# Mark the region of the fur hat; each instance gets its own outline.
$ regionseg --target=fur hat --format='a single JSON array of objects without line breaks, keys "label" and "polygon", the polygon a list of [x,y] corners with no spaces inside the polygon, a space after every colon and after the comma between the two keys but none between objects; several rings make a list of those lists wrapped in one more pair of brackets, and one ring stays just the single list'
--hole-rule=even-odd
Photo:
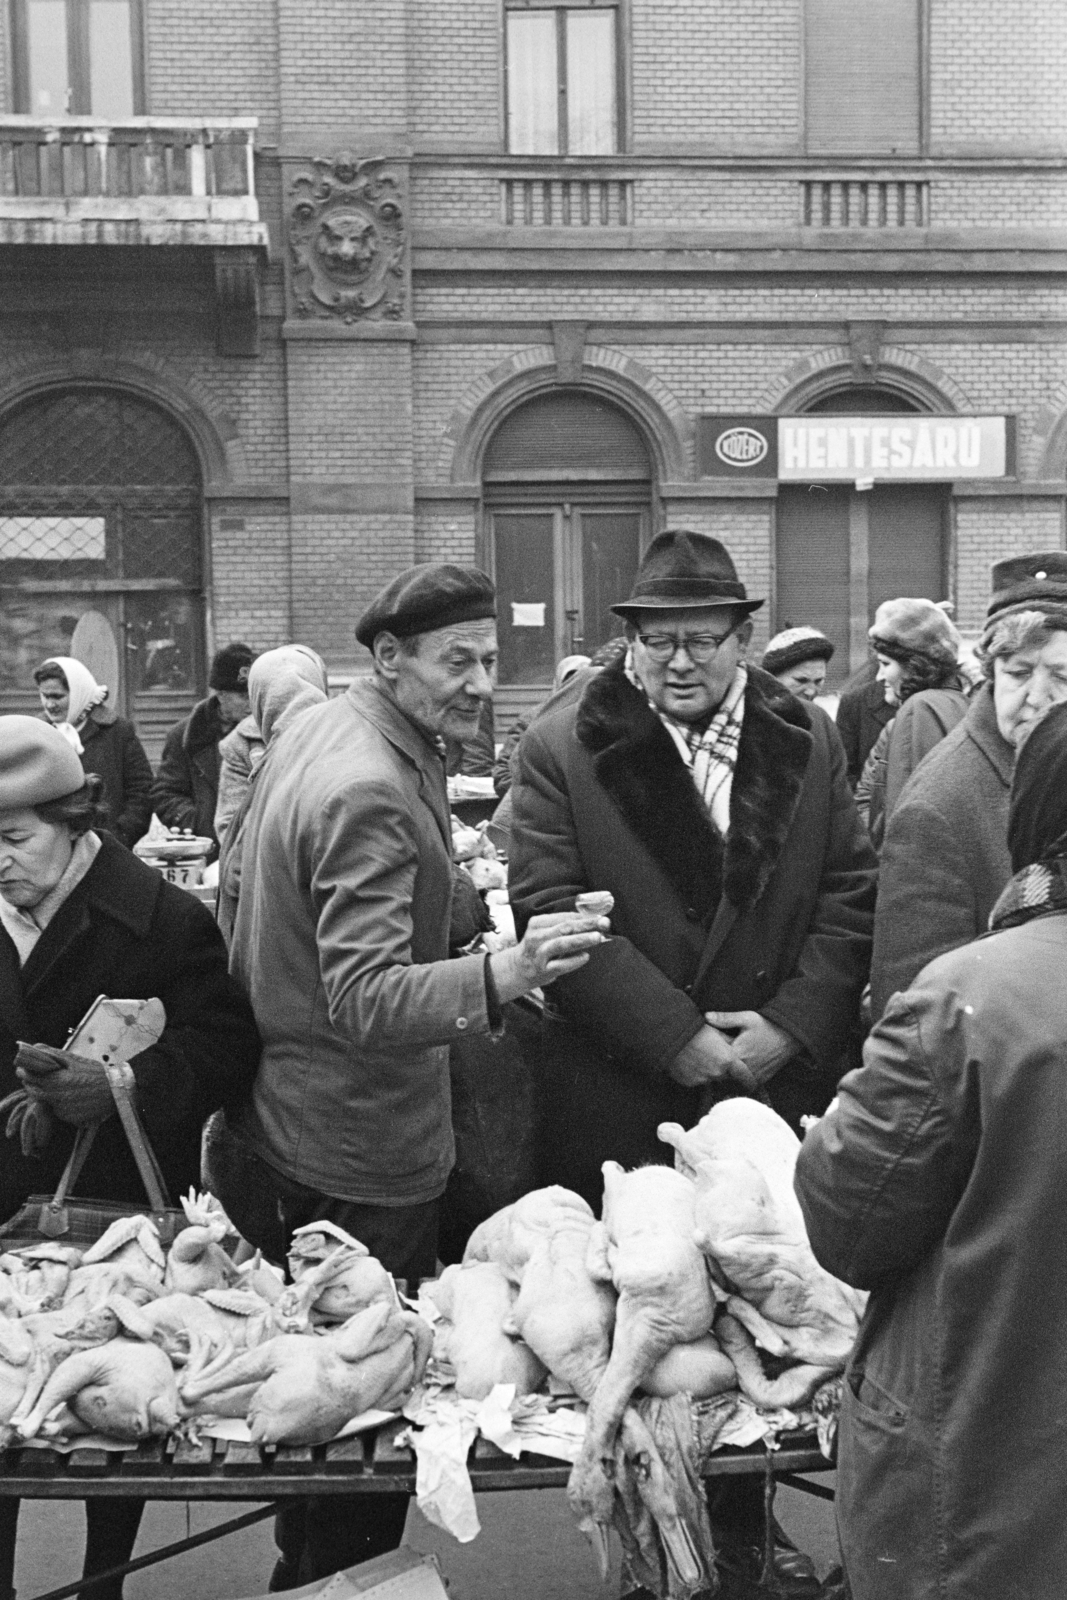
[{"label": "fur hat", "polygon": [[835,648],[831,641],[817,629],[807,625],[784,630],[769,641],[760,664],[769,674],[776,675],[809,660],[829,661],[834,654]]},{"label": "fur hat", "polygon": [[439,563],[427,563],[414,566],[401,573],[382,589],[361,616],[355,630],[356,640],[370,649],[379,633],[388,632],[401,639],[466,622],[496,618],[496,594],[492,580],[479,569]]},{"label": "fur hat", "polygon": [[993,564],[991,571],[992,598],[987,611],[987,620],[995,617],[999,620],[1013,612],[1033,610],[1063,613],[1067,610],[1067,552],[1056,550],[1006,558]]},{"label": "fur hat", "polygon": [[899,661],[910,656],[921,656],[936,664],[949,664],[957,661],[961,641],[956,628],[942,609],[926,598],[899,598],[883,602],[878,608],[869,635],[871,648]]},{"label": "fur hat", "polygon": [[632,621],[645,610],[674,610],[707,607],[731,607],[750,614],[764,604],[763,600],[749,600],[728,550],[715,538],[687,530],[668,530],[652,541],[638,569],[629,600],[609,608],[616,614]]},{"label": "fur hat", "polygon": [[210,689],[226,692],[247,692],[249,671],[257,653],[241,642],[232,642],[217,652],[212,661],[208,682]]},{"label": "fur hat", "polygon": [[70,743],[50,724],[34,717],[12,714],[0,716],[0,810],[11,810],[43,804],[77,792],[85,785],[85,774],[78,755]]}]

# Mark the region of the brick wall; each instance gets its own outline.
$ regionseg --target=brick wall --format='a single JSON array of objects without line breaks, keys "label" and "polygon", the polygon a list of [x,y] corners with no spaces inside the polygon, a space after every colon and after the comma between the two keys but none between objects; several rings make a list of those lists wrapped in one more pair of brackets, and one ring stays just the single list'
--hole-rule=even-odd
[{"label": "brick wall", "polygon": [[502,21],[500,0],[410,0],[408,22],[410,138],[417,149],[433,148],[499,150],[503,142]]},{"label": "brick wall", "polygon": [[1064,64],[1067,59],[1067,9],[1060,0],[939,0],[930,7],[930,134],[933,153],[1032,152],[1061,155],[1067,145],[1067,96],[1064,92]]},{"label": "brick wall", "polygon": [[331,665],[352,661],[361,654],[352,635],[355,623],[371,598],[390,578],[415,560],[412,516],[383,513],[363,515],[349,512],[330,515],[292,515],[293,638],[318,650]]},{"label": "brick wall", "polygon": [[1014,500],[1006,498],[985,501],[962,499],[956,505],[957,559],[957,615],[959,626],[966,630],[980,627],[989,601],[989,574],[993,562],[1011,555],[1037,550],[1064,548],[1063,503],[1040,500]]},{"label": "brick wall", "polygon": [[277,140],[278,60],[275,0],[194,0],[148,0],[146,7],[146,39],[149,75],[148,108],[151,115],[254,116],[261,118],[260,139],[268,142]]},{"label": "brick wall", "polygon": [[292,478],[296,481],[304,479],[331,479],[344,482],[394,480],[411,482],[412,388],[409,346],[396,343],[300,342],[288,345],[288,404]]},{"label": "brick wall", "polygon": [[277,647],[294,636],[291,631],[290,538],[288,508],[283,504],[229,501],[212,505],[210,523],[213,607],[213,629],[216,642],[241,637],[260,650]]},{"label": "brick wall", "polygon": [[414,534],[415,542],[414,561],[448,561],[463,565],[472,565],[477,563],[477,519],[474,507],[468,503],[454,504],[439,502],[416,502]]},{"label": "brick wall", "polygon": [[405,144],[408,128],[407,79],[407,0],[277,0],[282,125],[285,136],[291,141],[312,130],[336,130],[339,137],[356,134]]}]

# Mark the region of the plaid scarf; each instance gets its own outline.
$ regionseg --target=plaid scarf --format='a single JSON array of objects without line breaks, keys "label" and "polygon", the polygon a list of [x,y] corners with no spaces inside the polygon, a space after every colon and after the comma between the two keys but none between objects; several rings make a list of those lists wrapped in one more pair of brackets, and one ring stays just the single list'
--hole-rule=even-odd
[{"label": "plaid scarf", "polygon": [[1000,895],[990,915],[989,928],[993,931],[1020,925],[1038,916],[1067,911],[1067,858],[1060,858],[1034,863],[1024,868],[1014,875]]},{"label": "plaid scarf", "polygon": [[730,801],[733,775],[736,767],[744,714],[744,699],[747,682],[747,668],[740,663],[725,697],[704,731],[671,718],[653,703],[634,670],[632,647],[627,652],[624,670],[628,679],[645,697],[650,707],[669,734],[686,766],[715,826],[724,838],[728,833],[730,821]]}]

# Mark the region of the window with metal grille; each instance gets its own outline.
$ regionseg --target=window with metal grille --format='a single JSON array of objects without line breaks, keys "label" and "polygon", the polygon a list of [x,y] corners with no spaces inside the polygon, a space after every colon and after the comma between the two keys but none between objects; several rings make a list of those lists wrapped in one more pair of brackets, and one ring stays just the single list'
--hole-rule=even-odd
[{"label": "window with metal grille", "polygon": [[143,71],[143,29],[141,0],[10,0],[11,39],[13,48],[16,110],[49,120],[66,115],[87,115],[122,122],[144,112]]},{"label": "window with metal grille", "polygon": [[537,4],[535,0],[508,0],[506,12],[506,58],[508,150],[516,154],[567,155],[608,155],[619,148],[618,6],[593,0],[580,7]]},{"label": "window with metal grille", "polygon": [[160,409],[120,392],[88,387],[47,394],[28,403],[0,423],[0,580],[77,576],[120,579],[170,579],[195,588],[201,579],[199,462],[185,432]]}]

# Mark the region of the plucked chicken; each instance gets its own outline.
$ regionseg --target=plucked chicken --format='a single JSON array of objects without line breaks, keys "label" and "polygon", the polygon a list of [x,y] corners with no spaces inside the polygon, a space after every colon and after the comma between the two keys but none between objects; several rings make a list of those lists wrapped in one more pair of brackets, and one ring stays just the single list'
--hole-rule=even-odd
[{"label": "plucked chicken", "polygon": [[252,1384],[258,1385],[247,1410],[249,1429],[253,1443],[310,1445],[328,1442],[353,1417],[373,1407],[396,1409],[423,1374],[432,1343],[432,1330],[415,1314],[378,1302],[327,1334],[280,1335],[253,1350],[231,1354],[225,1363],[215,1359],[206,1373],[188,1370],[180,1387],[186,1409],[204,1408],[211,1397]]},{"label": "plucked chicken", "polygon": [[436,1354],[454,1371],[456,1393],[464,1399],[485,1399],[497,1384],[514,1384],[518,1396],[537,1391],[546,1376],[546,1368],[516,1330],[510,1333],[504,1331],[511,1318],[517,1291],[500,1266],[494,1261],[475,1261],[465,1265],[450,1265],[434,1283],[424,1286],[423,1293],[439,1311],[442,1319],[435,1345]]},{"label": "plucked chicken", "polygon": [[189,1195],[180,1199],[189,1226],[178,1233],[167,1255],[163,1283],[167,1292],[195,1295],[207,1290],[228,1288],[238,1280],[238,1270],[221,1244],[232,1228],[227,1219],[209,1195],[198,1196],[191,1189]]},{"label": "plucked chicken", "polygon": [[770,1355],[832,1371],[840,1370],[852,1349],[867,1296],[832,1277],[815,1261],[792,1184],[800,1143],[787,1125],[772,1109],[745,1097],[718,1103],[689,1134],[675,1124],[662,1124],[658,1135],[674,1147],[679,1167],[696,1178],[695,1238],[727,1294],[726,1309]]},{"label": "plucked chicken", "polygon": [[182,1416],[176,1374],[168,1356],[156,1345],[119,1337],[97,1347],[71,1354],[53,1371],[30,1412],[16,1423],[23,1438],[34,1438],[53,1411],[65,1404],[84,1427],[124,1441],[136,1442],[147,1437],[164,1434],[178,1426]]}]

